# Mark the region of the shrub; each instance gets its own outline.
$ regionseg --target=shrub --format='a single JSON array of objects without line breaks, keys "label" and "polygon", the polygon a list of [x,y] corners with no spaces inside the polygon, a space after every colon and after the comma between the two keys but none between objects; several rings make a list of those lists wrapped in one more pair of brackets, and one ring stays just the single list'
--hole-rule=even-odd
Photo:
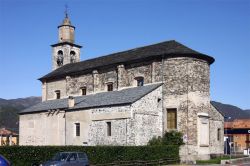
[{"label": "shrub", "polygon": [[162,139],[159,135],[159,137],[153,137],[150,141],[149,139],[148,145],[153,146],[157,146],[162,145]]},{"label": "shrub", "polygon": [[148,143],[148,145],[154,146],[157,145],[175,145],[180,146],[184,144],[183,139],[183,134],[180,132],[176,131],[172,130],[174,131],[166,132],[163,137],[157,137],[159,138],[153,137]]},{"label": "shrub", "polygon": [[24,165],[30,165],[33,163],[41,163],[48,160],[52,158],[55,153],[65,151],[76,151],[85,152],[88,156],[89,160],[91,164],[100,164],[111,163],[117,161],[129,161],[140,160],[145,161],[152,160],[156,160],[168,158],[172,159],[179,160],[179,147],[172,145],[170,146],[84,146],[26,146],[6,146],[0,147],[0,154],[1,154],[11,161],[12,165],[16,165],[20,166]]}]

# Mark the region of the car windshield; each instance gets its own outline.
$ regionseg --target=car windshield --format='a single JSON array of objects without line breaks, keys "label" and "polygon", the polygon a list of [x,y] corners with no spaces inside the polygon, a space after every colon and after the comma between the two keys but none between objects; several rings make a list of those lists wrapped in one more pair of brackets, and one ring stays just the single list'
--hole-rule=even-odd
[{"label": "car windshield", "polygon": [[69,154],[70,153],[58,153],[51,159],[54,161],[65,161],[67,158]]}]

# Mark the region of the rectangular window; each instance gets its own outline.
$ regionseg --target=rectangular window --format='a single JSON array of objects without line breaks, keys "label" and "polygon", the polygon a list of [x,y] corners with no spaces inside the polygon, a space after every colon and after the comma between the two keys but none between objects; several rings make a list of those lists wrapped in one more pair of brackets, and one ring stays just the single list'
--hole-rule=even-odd
[{"label": "rectangular window", "polygon": [[113,91],[113,83],[109,83],[108,85],[107,83],[107,90],[109,91]]},{"label": "rectangular window", "polygon": [[111,136],[111,122],[107,122],[107,136]]},{"label": "rectangular window", "polygon": [[76,136],[80,136],[80,123],[75,123],[75,132]]},{"label": "rectangular window", "polygon": [[56,99],[60,99],[60,91],[58,90],[54,92],[56,93]]},{"label": "rectangular window", "polygon": [[82,95],[86,95],[86,87],[82,88],[81,87],[81,91]]},{"label": "rectangular window", "polygon": [[217,140],[220,141],[221,139],[221,129],[219,127],[217,130]]},{"label": "rectangular window", "polygon": [[167,128],[170,129],[177,129],[177,109],[175,108],[173,109],[167,109]]}]

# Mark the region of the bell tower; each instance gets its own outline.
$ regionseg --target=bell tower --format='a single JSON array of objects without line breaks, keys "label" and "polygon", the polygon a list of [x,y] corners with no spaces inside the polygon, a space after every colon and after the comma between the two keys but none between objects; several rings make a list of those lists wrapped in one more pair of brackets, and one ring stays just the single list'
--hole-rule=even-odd
[{"label": "bell tower", "polygon": [[80,60],[80,50],[82,46],[78,45],[74,43],[74,35],[75,27],[71,25],[71,21],[70,20],[67,12],[67,8],[66,7],[65,16],[65,17],[61,25],[58,26],[58,43],[56,44],[51,45],[52,47],[52,70],[54,70],[64,65],[71,63],[79,62]]}]

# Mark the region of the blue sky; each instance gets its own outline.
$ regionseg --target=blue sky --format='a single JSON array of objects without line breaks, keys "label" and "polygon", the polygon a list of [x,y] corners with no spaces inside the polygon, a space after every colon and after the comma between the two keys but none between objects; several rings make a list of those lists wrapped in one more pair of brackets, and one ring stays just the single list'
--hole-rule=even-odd
[{"label": "blue sky", "polygon": [[64,17],[64,7],[67,2],[69,9],[69,15],[72,23],[76,28],[76,44],[84,45],[81,52],[81,60],[87,59],[108,54],[115,52],[168,40],[175,40],[191,48],[214,57],[216,61],[211,66],[211,99],[221,102],[235,105],[244,109],[250,108],[250,0],[209,0],[205,1],[195,0],[67,0],[0,0],[0,98],[5,98],[7,99],[41,95],[41,83],[36,79],[51,71],[51,49],[50,45],[57,43],[58,35],[57,27],[62,21]]}]

